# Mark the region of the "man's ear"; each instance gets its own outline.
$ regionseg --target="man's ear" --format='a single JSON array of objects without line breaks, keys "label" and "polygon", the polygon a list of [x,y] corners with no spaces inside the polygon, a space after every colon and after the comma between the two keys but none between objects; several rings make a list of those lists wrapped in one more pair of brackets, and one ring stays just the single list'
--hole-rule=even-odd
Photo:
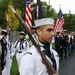
[{"label": "man's ear", "polygon": [[41,30],[39,29],[37,29],[37,34],[40,35],[41,34]]}]

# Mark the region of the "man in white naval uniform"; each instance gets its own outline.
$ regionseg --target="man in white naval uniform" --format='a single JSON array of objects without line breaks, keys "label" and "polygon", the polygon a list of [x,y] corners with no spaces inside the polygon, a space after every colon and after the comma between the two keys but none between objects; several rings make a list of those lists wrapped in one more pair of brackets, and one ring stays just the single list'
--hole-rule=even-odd
[{"label": "man in white naval uniform", "polygon": [[10,75],[10,71],[12,63],[12,59],[15,54],[15,52],[14,47],[12,42],[10,42],[9,37],[9,35],[8,35],[6,30],[2,30],[2,34],[5,39],[6,39],[7,45],[6,44],[7,48],[7,54],[6,59],[6,63],[7,75]]},{"label": "man in white naval uniform", "polygon": [[[58,71],[57,68],[58,70],[57,66],[58,68],[56,61],[55,63],[55,59],[53,59],[57,56],[57,60],[59,58],[57,53],[55,54],[54,55],[54,51],[51,50],[50,51],[50,43],[52,40],[53,35],[54,37],[54,25],[53,27],[54,23],[54,19],[50,18],[45,18],[37,20],[34,21],[36,28],[36,32],[38,36],[38,40],[39,40],[43,47],[41,49],[42,52],[44,50],[46,52],[46,56],[49,61],[53,66],[56,70],[57,71]],[[42,59],[40,54],[34,45],[29,49],[30,50],[26,52],[23,56],[21,60],[20,67],[20,75],[48,75],[48,73],[46,67],[42,62]],[[52,74],[55,75],[59,75],[57,74]],[[51,51],[52,51],[52,55],[51,52]],[[54,60],[54,63],[53,61]]]},{"label": "man in white naval uniform", "polygon": [[1,37],[0,40],[0,49],[2,54],[1,55],[1,75],[7,75],[6,62],[7,51],[6,42],[5,38],[0,36]]},{"label": "man in white naval uniform", "polygon": [[16,53],[16,57],[18,65],[18,70],[20,65],[20,61],[22,57],[22,56],[29,48],[29,44],[27,40],[23,38],[25,38],[25,34],[22,30],[19,34],[19,38],[18,39],[15,43],[14,46]]},{"label": "man in white naval uniform", "polygon": [[[4,41],[3,45],[4,44],[2,48],[3,53],[2,56],[3,57],[4,57],[2,60],[4,64],[3,65],[2,75],[8,75],[8,71],[7,66],[9,63],[8,64],[9,56],[9,51],[7,46],[7,42],[6,38],[7,34],[6,30],[2,30],[1,32],[3,43]],[[3,52],[3,50],[4,50],[4,51]]]}]

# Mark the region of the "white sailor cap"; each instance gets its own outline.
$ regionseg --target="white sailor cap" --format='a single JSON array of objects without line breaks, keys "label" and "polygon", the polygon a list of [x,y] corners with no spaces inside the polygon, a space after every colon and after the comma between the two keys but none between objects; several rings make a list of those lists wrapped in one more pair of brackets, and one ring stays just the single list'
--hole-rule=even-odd
[{"label": "white sailor cap", "polygon": [[3,29],[1,32],[1,34],[3,34],[7,35],[7,31]]},{"label": "white sailor cap", "polygon": [[37,27],[45,25],[50,25],[48,24],[53,25],[54,25],[54,19],[52,18],[44,18],[42,19],[36,20],[34,21],[35,25],[35,27]]},{"label": "white sailor cap", "polygon": [[22,31],[18,34],[21,35],[25,35],[25,33],[26,32]]}]

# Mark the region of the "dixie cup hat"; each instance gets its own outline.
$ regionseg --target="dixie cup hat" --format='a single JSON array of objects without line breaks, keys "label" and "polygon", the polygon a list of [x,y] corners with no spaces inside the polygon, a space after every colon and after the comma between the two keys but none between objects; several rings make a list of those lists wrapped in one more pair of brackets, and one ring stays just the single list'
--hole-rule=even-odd
[{"label": "dixie cup hat", "polygon": [[25,35],[25,33],[26,32],[22,31],[18,34],[21,35]]},{"label": "dixie cup hat", "polygon": [[7,35],[7,31],[6,30],[2,30],[1,33],[1,34],[6,35]]},{"label": "dixie cup hat", "polygon": [[44,19],[39,19],[34,21],[35,25],[36,28],[40,26],[46,25],[50,25],[48,24],[53,25],[54,25],[54,19],[52,18],[42,18]]}]

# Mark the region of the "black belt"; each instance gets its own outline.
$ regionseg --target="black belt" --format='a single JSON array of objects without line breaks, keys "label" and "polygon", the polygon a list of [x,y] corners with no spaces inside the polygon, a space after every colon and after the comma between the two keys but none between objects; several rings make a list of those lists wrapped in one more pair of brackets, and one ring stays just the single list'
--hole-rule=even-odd
[{"label": "black belt", "polygon": [[22,51],[17,52],[20,53],[22,53]]}]

